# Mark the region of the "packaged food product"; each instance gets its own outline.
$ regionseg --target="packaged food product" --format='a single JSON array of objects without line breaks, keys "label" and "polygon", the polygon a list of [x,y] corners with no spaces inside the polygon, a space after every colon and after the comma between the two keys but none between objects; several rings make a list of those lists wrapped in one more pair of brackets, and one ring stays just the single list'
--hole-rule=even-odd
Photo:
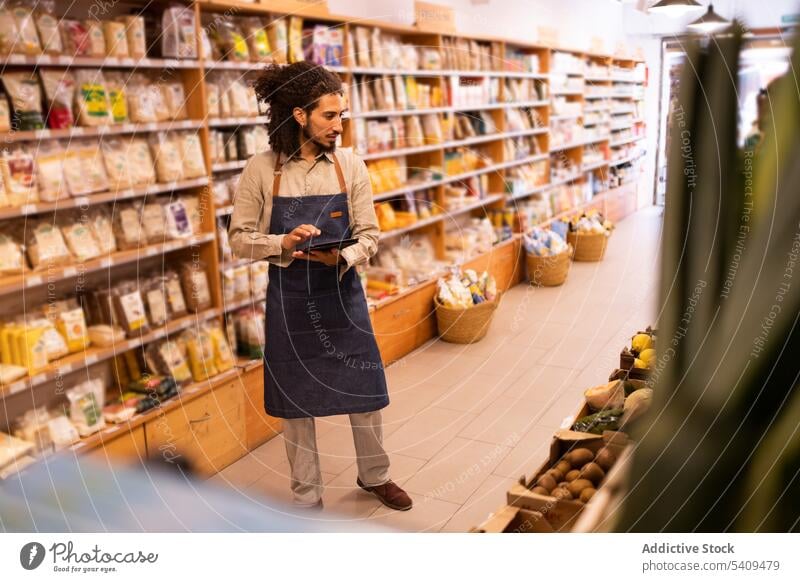
[{"label": "packaged food product", "polygon": [[[109,189],[109,183],[99,142],[88,140],[82,143],[74,143],[69,147],[74,147],[79,157],[83,183],[88,192],[95,192],[104,191]],[[70,192],[74,195],[72,184],[68,182],[70,188]]]},{"label": "packaged food product", "polygon": [[159,200],[156,199],[145,202],[142,212],[142,226],[148,244],[162,243],[169,238],[166,228],[165,212],[164,205]]},{"label": "packaged food product", "polygon": [[116,138],[109,138],[102,141],[100,145],[107,174],[109,180],[109,184],[112,189],[119,190],[130,188],[135,184],[131,174],[132,166],[128,157],[128,149],[122,139]]},{"label": "packaged food product", "polygon": [[226,92],[231,116],[241,117],[251,115],[251,111],[248,88],[238,77],[229,78],[230,82]]},{"label": "packaged food product", "polygon": [[193,7],[182,5],[171,5],[164,10],[162,18],[161,47],[162,56],[166,58],[193,59],[197,58],[197,48],[194,11]]},{"label": "packaged food product", "polygon": [[2,172],[0,172],[0,208],[6,207],[10,206],[10,202],[6,193],[5,189],[5,185],[4,185]]},{"label": "packaged food product", "polygon": [[20,206],[38,201],[38,191],[36,179],[35,165],[33,156],[25,145],[20,145],[10,150],[4,151],[0,157],[0,168],[2,172],[6,196],[11,206]]},{"label": "packaged food product", "polygon": [[17,353],[20,359],[18,363],[27,368],[29,375],[33,375],[38,373],[47,367],[48,363],[48,359],[47,340],[45,336],[46,327],[38,325],[31,325],[27,326],[21,326],[16,335],[16,339]]},{"label": "packaged food product", "polygon": [[89,186],[83,179],[81,164],[80,145],[77,143],[65,149],[63,161],[63,168],[65,180],[69,193],[73,196],[79,196],[90,193]]},{"label": "packaged food product", "polygon": [[64,173],[64,166],[65,152],[58,140],[48,141],[40,144],[36,162],[38,195],[39,199],[46,202],[52,202],[70,197]]},{"label": "packaged food product", "polygon": [[27,269],[23,253],[22,247],[16,239],[8,233],[0,231],[0,276],[16,275],[20,274]]},{"label": "packaged food product", "polygon": [[120,284],[112,290],[112,295],[116,314],[119,323],[129,337],[134,334],[147,333],[149,328],[142,295],[137,282],[129,281]]},{"label": "packaged food product", "polygon": [[157,176],[159,182],[171,182],[183,179],[183,169],[182,150],[181,145],[175,134],[167,133],[157,133],[150,136],[150,145],[152,150]]},{"label": "packaged food product", "polygon": [[146,48],[145,25],[144,18],[141,16],[132,15],[122,16],[121,20],[124,24],[127,40],[128,53],[130,57],[138,59],[146,56]]},{"label": "packaged food product", "polygon": [[166,236],[171,239],[190,237],[193,233],[193,229],[188,214],[186,207],[183,201],[180,199],[169,203],[164,207],[165,219],[165,226]]},{"label": "packaged food product", "polygon": [[227,89],[227,87],[231,79],[230,75],[227,75],[220,78],[220,86],[219,103],[220,117],[225,118],[231,116],[231,112],[230,95]]},{"label": "packaged food product", "polygon": [[6,91],[10,98],[13,114],[12,126],[19,131],[42,129],[44,125],[41,104],[41,89],[34,72],[3,72],[1,76]]},{"label": "packaged food product", "polygon": [[105,324],[99,324],[88,327],[88,334],[92,345],[103,347],[111,346],[119,343],[125,340],[125,333],[122,328]]},{"label": "packaged food product", "polygon": [[43,53],[59,55],[63,53],[63,44],[60,36],[58,24],[58,19],[55,14],[55,4],[54,0],[40,0],[37,5],[34,16],[39,38],[41,42]]},{"label": "packaged food product", "polygon": [[11,11],[16,22],[16,32],[18,36],[16,44],[14,47],[14,52],[30,55],[37,55],[41,53],[42,49],[37,32],[32,10],[22,1],[12,2]]},{"label": "packaged food product", "polygon": [[187,307],[190,311],[197,312],[210,308],[211,304],[211,298],[207,274],[207,266],[205,262],[200,261],[189,263],[184,263],[181,267],[180,273],[183,292]]},{"label": "packaged food product", "polygon": [[79,123],[84,126],[97,126],[109,124],[111,121],[109,101],[103,73],[98,70],[80,69],[75,72],[75,78],[77,85],[76,97]]},{"label": "packaged food product", "polygon": [[[234,269],[232,268],[222,269],[221,279],[222,278],[223,301],[226,303],[231,302],[235,300],[235,288]],[[0,252],[2,252],[2,239],[0,239]]]},{"label": "packaged food product", "polygon": [[195,195],[184,195],[180,197],[180,199],[186,209],[187,215],[189,219],[193,232],[196,233],[202,232],[202,216],[199,202],[199,198]]},{"label": "packaged food product", "polygon": [[87,328],[84,311],[79,307],[67,311],[63,311],[58,314],[56,322],[56,328],[63,337],[70,353],[78,352],[87,348],[90,344],[90,340]]},{"label": "packaged food product", "polygon": [[77,429],[80,436],[84,437],[96,432],[106,425],[102,415],[102,410],[105,400],[105,389],[101,380],[93,379],[78,385],[67,391],[67,397],[70,403],[70,419]]},{"label": "packaged food product", "polygon": [[5,94],[0,92],[0,132],[7,132],[11,130],[11,114],[9,105],[8,100]]},{"label": "packaged food product", "polygon": [[48,107],[47,118],[47,125],[52,129],[60,129],[74,126],[73,105],[76,86],[74,78],[69,72],[50,69],[41,69],[40,74]]},{"label": "packaged food product", "polygon": [[76,261],[81,262],[98,257],[101,253],[101,249],[94,236],[92,229],[83,219],[83,217],[74,217],[65,219],[61,229],[64,238],[68,248]]},{"label": "packaged food product", "polygon": [[129,56],[129,51],[127,39],[125,23],[111,20],[105,20],[102,25],[104,35],[106,52],[107,56],[121,58]]},{"label": "packaged food product", "polygon": [[158,85],[151,83],[148,77],[141,73],[135,73],[131,77],[127,86],[127,90],[129,110],[129,114],[131,121],[139,123],[151,123],[159,121],[159,118],[169,114],[164,111],[165,105],[162,92]]},{"label": "packaged food product", "polygon": [[202,327],[198,329],[186,332],[186,343],[190,367],[194,381],[199,382],[215,375],[218,373],[215,362],[213,341],[207,331]]},{"label": "packaged food product", "polygon": [[207,80],[206,85],[206,97],[208,113],[208,118],[220,118],[220,88],[217,82],[212,80]]},{"label": "packaged food product", "polygon": [[242,20],[243,31],[248,43],[249,52],[251,60],[261,62],[271,62],[270,48],[269,39],[263,23],[258,17],[249,17]]},{"label": "packaged food product", "polygon": [[137,138],[129,141],[128,146],[128,159],[131,165],[131,177],[135,185],[146,185],[156,183],[156,174],[149,144],[142,138]]},{"label": "packaged food product", "polygon": [[287,64],[288,48],[288,39],[286,18],[279,18],[269,23],[267,28],[268,32],[268,37],[270,45],[273,51],[272,56],[275,63],[282,64]]},{"label": "packaged food product", "polygon": [[47,426],[48,421],[51,419],[51,415],[45,407],[38,407],[27,411],[15,421],[14,436],[24,440],[33,444],[37,452],[42,453],[47,453],[51,451],[53,444],[51,436]]},{"label": "packaged food product", "polygon": [[266,296],[266,294],[268,283],[268,263],[265,261],[258,261],[251,263],[250,268],[251,293],[255,298],[259,299]]},{"label": "packaged food product", "polygon": [[106,45],[105,38],[101,21],[92,19],[87,19],[84,23],[87,31],[89,42],[88,55],[95,57],[104,57],[106,54]]},{"label": "packaged food product", "polygon": [[145,305],[150,326],[157,327],[166,323],[168,319],[168,314],[167,301],[163,284],[163,278],[159,277],[153,277],[145,282],[143,286],[143,290]]},{"label": "packaged food product", "polygon": [[302,36],[303,18],[296,16],[290,16],[289,19],[288,42],[288,62],[292,63],[302,61],[304,57],[302,45]]},{"label": "packaged food product", "polygon": [[176,137],[179,142],[181,147],[182,171],[182,179],[187,179],[198,178],[207,174],[202,146],[198,133],[185,132]]},{"label": "packaged food product", "polygon": [[168,115],[169,119],[176,120],[186,119],[187,115],[185,107],[186,102],[183,84],[179,82],[164,83],[161,87],[163,100],[168,111]]},{"label": "packaged food product", "polygon": [[114,123],[123,123],[128,121],[128,111],[126,87],[126,79],[122,73],[115,71],[111,71],[104,74],[108,96],[111,117]]},{"label": "packaged food product", "polygon": [[48,221],[42,221],[26,229],[27,239],[27,251],[28,257],[34,269],[41,269],[53,265],[61,265],[71,263],[72,257],[60,229]]},{"label": "packaged food product", "polygon": [[88,56],[90,53],[90,42],[88,29],[83,23],[77,20],[67,19],[63,19],[60,24],[62,40],[65,54],[72,56]]},{"label": "packaged food product", "polygon": [[88,224],[92,231],[99,247],[100,251],[103,255],[117,251],[117,246],[112,222],[107,210],[102,206],[95,206],[88,211]]},{"label": "packaged food product", "polygon": [[141,217],[141,203],[136,201],[125,204],[120,204],[115,207],[113,224],[115,237],[118,247],[122,250],[136,248],[145,244],[146,239],[142,228]]},{"label": "packaged food product", "polygon": [[246,265],[242,265],[234,268],[234,282],[235,296],[238,298],[248,297],[250,293],[250,270]]},{"label": "packaged food product", "polygon": [[230,20],[224,20],[214,29],[214,33],[219,37],[218,43],[223,60],[238,62],[247,62],[250,57],[248,44],[242,31],[234,21]]},{"label": "packaged food product", "polygon": [[214,362],[217,373],[221,373],[230,369],[234,366],[235,360],[225,334],[219,325],[209,325],[208,332],[212,342],[214,350]]},{"label": "packaged food product", "polygon": [[17,26],[16,21],[12,12],[6,4],[0,2],[0,29],[3,33],[0,37],[0,54],[6,55],[15,52],[15,48],[19,41],[19,32]]},{"label": "packaged food product", "polygon": [[235,317],[235,325],[237,340],[238,353],[246,357],[253,359],[258,359],[263,357],[264,349],[264,331],[265,315],[262,309],[253,307],[238,311]]},{"label": "packaged food product", "polygon": [[177,273],[173,271],[167,271],[164,276],[164,288],[165,288],[170,317],[180,317],[187,314],[186,304],[184,298],[180,279]]},{"label": "packaged food product", "polygon": [[0,384],[7,385],[27,375],[28,371],[26,367],[10,364],[2,363],[0,366]]},{"label": "packaged food product", "polygon": [[185,356],[179,346],[178,342],[169,340],[155,343],[148,346],[146,353],[148,357],[149,363],[158,373],[171,376],[177,384],[185,384],[192,381],[192,374]]}]

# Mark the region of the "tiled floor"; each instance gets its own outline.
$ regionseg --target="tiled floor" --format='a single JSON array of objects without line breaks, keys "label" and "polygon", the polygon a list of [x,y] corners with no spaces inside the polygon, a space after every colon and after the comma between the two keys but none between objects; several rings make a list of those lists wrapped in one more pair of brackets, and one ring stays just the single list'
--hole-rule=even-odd
[{"label": "tiled floor", "polygon": [[[385,445],[392,461],[392,477],[412,495],[416,506],[409,512],[392,512],[355,486],[356,470],[351,434],[346,416],[316,419],[325,491],[325,509],[316,519],[340,520],[350,526],[361,523],[410,531],[466,531],[504,503],[505,491],[518,477],[533,470],[545,459],[551,433],[580,408],[582,390],[603,381],[615,366],[619,351],[633,332],[653,322],[656,316],[656,269],[661,230],[661,209],[646,209],[618,224],[602,263],[574,263],[565,286],[555,288],[532,288],[522,283],[506,293],[484,341],[466,346],[432,341],[386,370],[392,403],[384,411]],[[288,468],[282,438],[277,437],[211,479],[252,499],[290,501]]]}]

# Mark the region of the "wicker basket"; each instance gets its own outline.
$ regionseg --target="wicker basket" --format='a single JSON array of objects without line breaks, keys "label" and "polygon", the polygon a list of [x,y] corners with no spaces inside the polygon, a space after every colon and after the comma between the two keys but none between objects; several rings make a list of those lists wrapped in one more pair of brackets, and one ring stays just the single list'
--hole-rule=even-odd
[{"label": "wicker basket", "polygon": [[500,300],[500,294],[494,300],[485,302],[466,308],[452,308],[442,305],[435,297],[435,310],[439,335],[442,340],[452,343],[467,344],[477,342],[485,336]]},{"label": "wicker basket", "polygon": [[531,285],[542,286],[558,286],[563,284],[567,277],[570,265],[570,257],[573,249],[569,249],[556,255],[546,256],[538,256],[531,253],[526,253],[526,260],[528,280]]},{"label": "wicker basket", "polygon": [[567,241],[574,248],[573,260],[585,262],[597,262],[603,259],[607,244],[608,236],[604,233],[600,234],[596,233],[583,233],[567,232]]}]

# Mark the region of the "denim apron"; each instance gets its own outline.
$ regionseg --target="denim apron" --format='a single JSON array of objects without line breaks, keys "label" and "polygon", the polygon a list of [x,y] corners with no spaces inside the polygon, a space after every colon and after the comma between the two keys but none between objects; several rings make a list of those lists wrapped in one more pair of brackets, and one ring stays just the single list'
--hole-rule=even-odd
[{"label": "denim apron", "polygon": [[[279,418],[302,418],[374,411],[386,407],[389,402],[382,361],[374,336],[363,288],[354,268],[349,268],[339,281],[339,266],[328,266],[320,262],[294,259],[287,268],[270,264],[266,308],[264,388],[266,413]],[[341,193],[327,195],[279,196],[282,163],[276,157],[269,234],[287,234],[301,224],[314,224],[322,233],[314,242],[331,242],[351,237],[347,189],[339,161],[334,154],[333,159]]]}]

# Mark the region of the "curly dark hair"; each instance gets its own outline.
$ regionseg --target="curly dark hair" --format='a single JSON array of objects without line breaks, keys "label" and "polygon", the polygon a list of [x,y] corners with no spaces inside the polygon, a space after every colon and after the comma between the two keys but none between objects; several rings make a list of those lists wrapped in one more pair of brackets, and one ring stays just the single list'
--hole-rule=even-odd
[{"label": "curly dark hair", "polygon": [[343,94],[342,83],[338,76],[323,67],[308,61],[300,61],[287,66],[274,64],[266,67],[255,82],[254,87],[258,99],[269,104],[268,130],[270,146],[273,151],[287,155],[291,155],[300,150],[300,127],[293,115],[293,108],[301,106],[309,115],[315,108],[320,98],[328,94]]}]

